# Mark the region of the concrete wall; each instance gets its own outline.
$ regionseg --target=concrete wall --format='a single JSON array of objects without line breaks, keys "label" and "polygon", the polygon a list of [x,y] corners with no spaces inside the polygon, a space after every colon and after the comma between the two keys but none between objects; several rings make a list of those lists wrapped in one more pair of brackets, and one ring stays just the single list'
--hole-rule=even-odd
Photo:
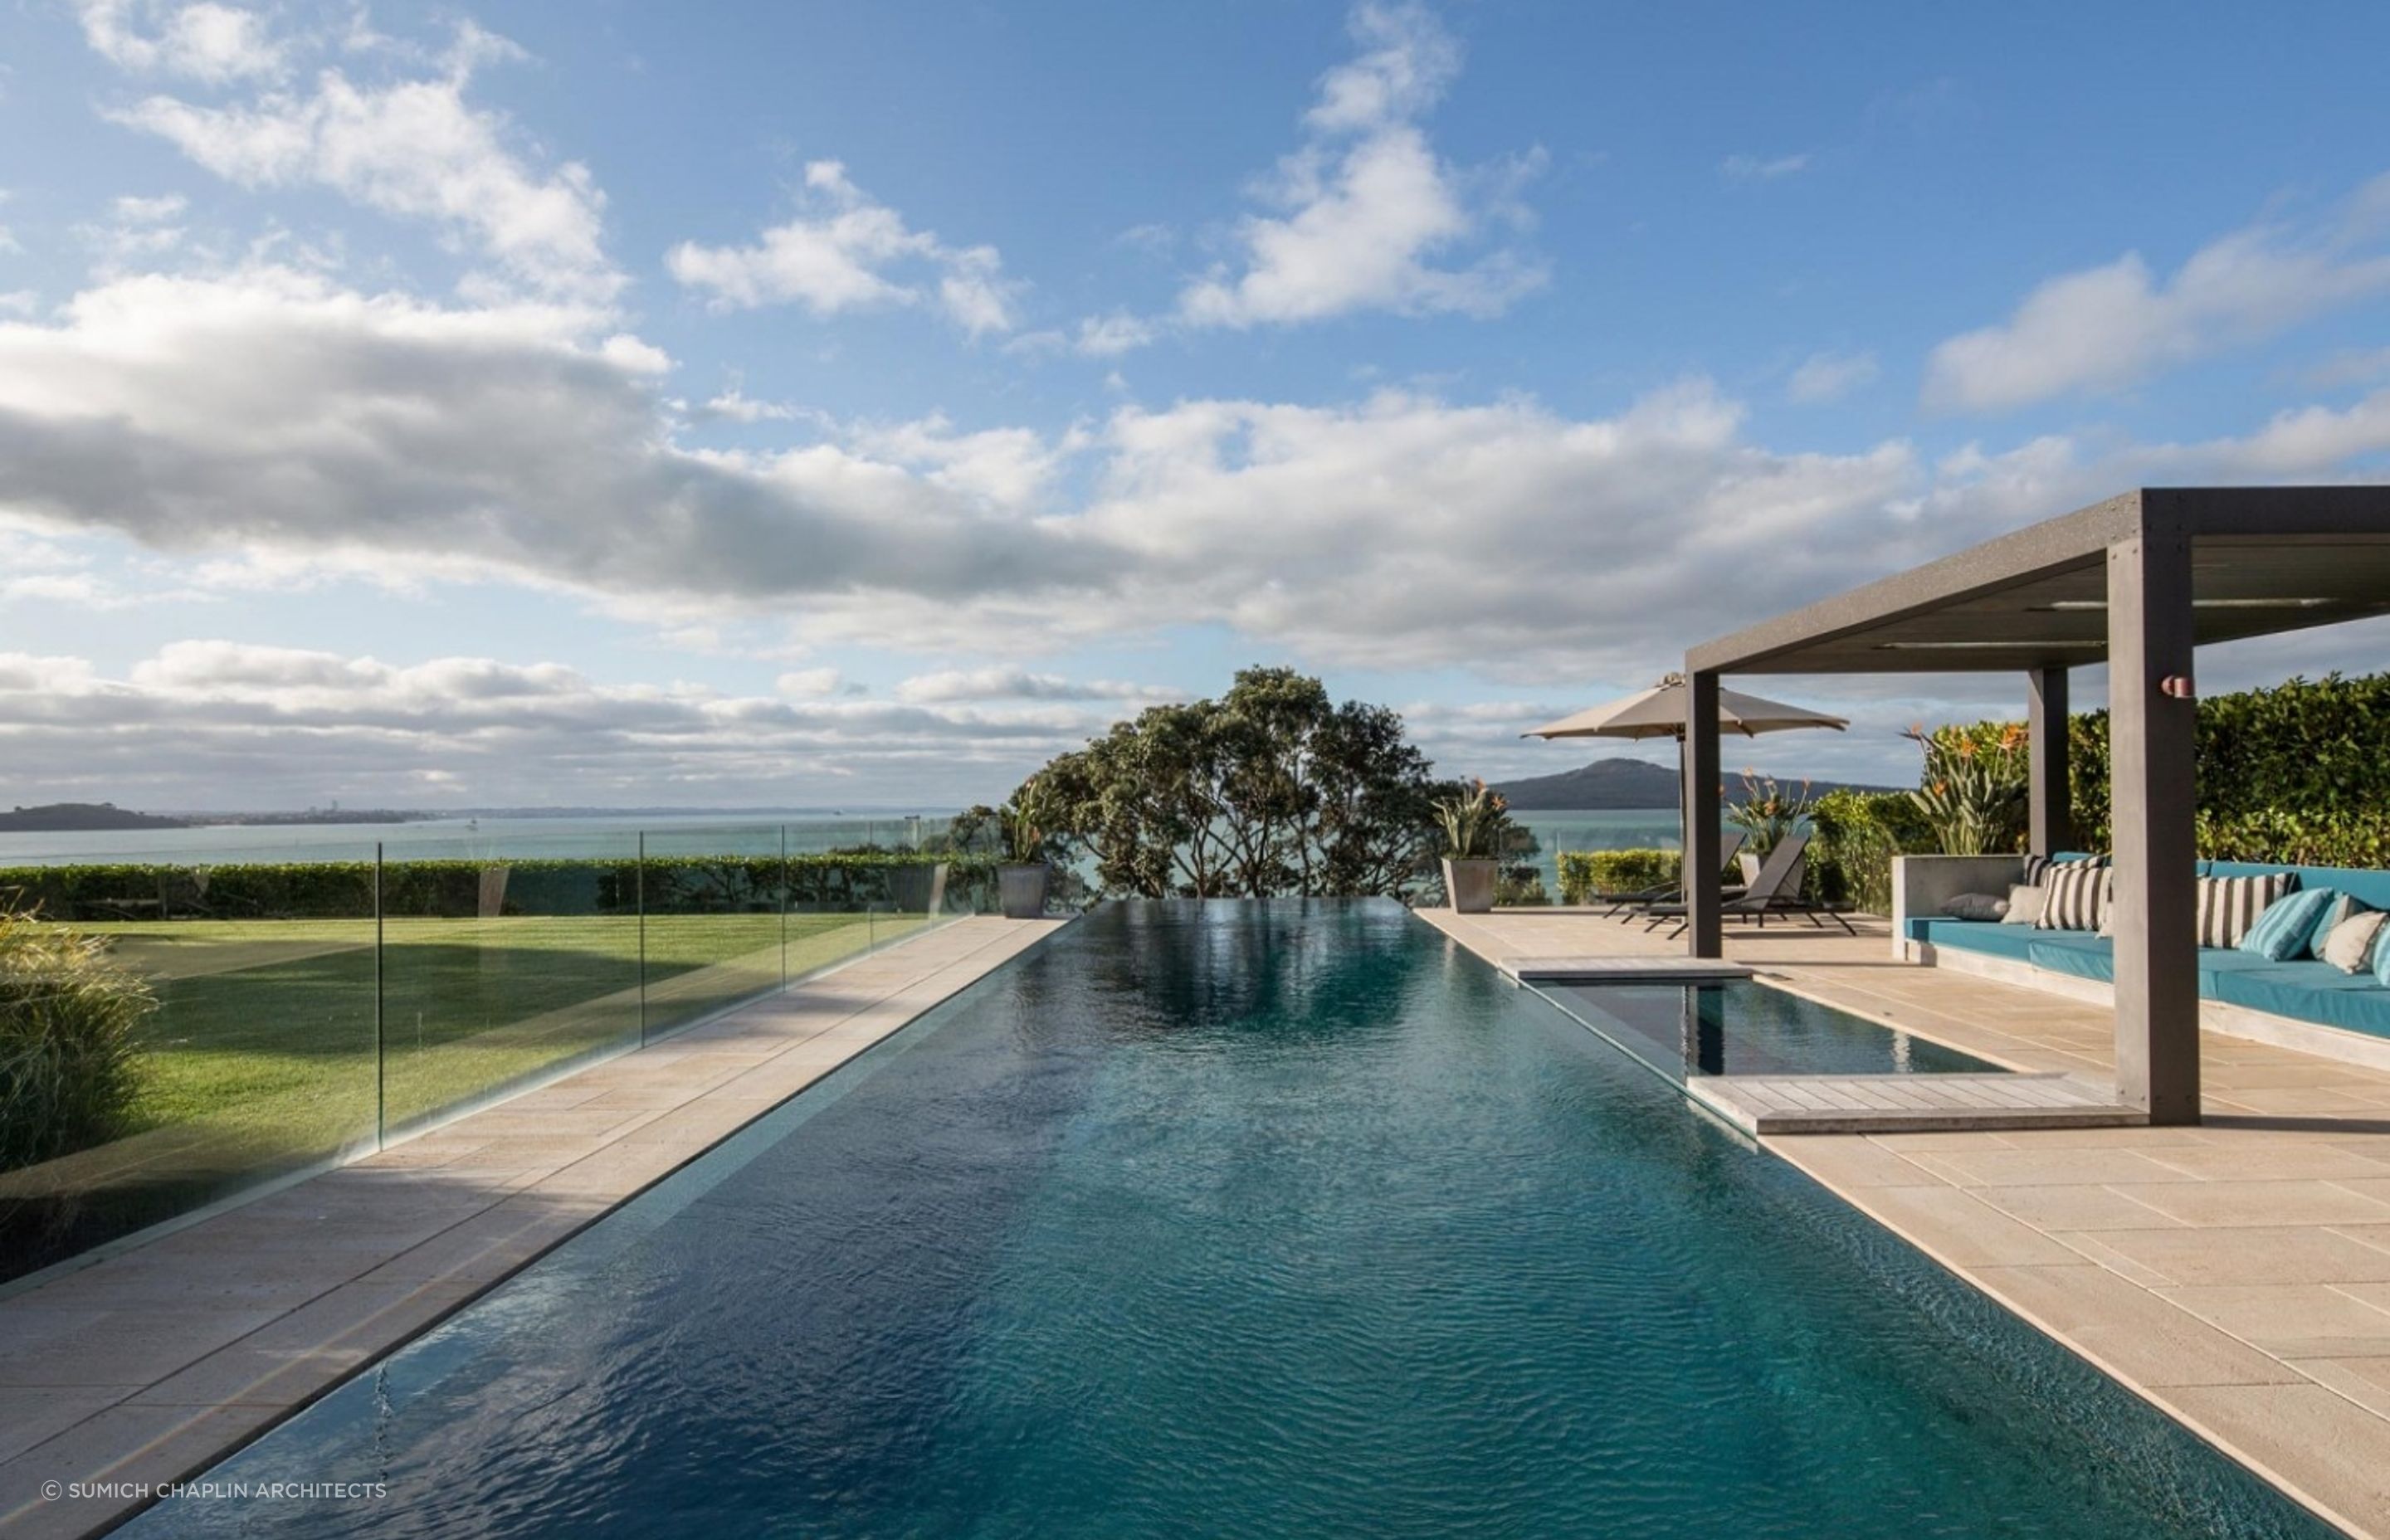
[{"label": "concrete wall", "polygon": [[1948,901],[1961,893],[1983,892],[2006,896],[2009,888],[2022,880],[2024,859],[2020,854],[1972,856],[1932,855],[1896,855],[1892,862],[1893,953],[1897,959],[1908,957],[1907,919],[1939,917]]}]

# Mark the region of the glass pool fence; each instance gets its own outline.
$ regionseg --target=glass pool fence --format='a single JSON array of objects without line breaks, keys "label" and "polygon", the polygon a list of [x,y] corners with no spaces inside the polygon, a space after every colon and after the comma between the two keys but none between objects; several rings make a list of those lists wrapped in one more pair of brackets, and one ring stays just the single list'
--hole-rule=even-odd
[{"label": "glass pool fence", "polygon": [[328,844],[315,828],[303,840],[205,851],[115,849],[96,859],[0,867],[1,995],[0,1129],[0,1286],[142,1229],[283,1178],[350,1160],[595,1060],[640,1047],[739,1004],[956,918],[996,908],[993,853],[958,848],[945,819],[482,834]]}]

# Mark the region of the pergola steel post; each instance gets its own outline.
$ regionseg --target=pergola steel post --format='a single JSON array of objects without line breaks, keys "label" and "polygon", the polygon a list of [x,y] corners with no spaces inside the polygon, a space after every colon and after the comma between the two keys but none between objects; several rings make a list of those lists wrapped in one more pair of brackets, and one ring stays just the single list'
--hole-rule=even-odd
[{"label": "pergola steel post", "polygon": [[1718,674],[1688,670],[1687,721],[1683,764],[1684,791],[1683,884],[1686,896],[1690,954],[1698,958],[1719,958],[1723,956],[1721,872],[1721,781]]},{"label": "pergola steel post", "polygon": [[2068,746],[2069,675],[2063,665],[2044,665],[2028,673],[2029,849],[2035,853],[2046,856],[2073,846]]},{"label": "pergola steel post", "polygon": [[2120,1100],[2147,1111],[2152,1124],[2195,1124],[2201,1115],[2194,817],[2193,593],[2190,538],[2171,522],[2144,519],[2139,533],[2114,542],[2107,551],[2116,1072]]}]

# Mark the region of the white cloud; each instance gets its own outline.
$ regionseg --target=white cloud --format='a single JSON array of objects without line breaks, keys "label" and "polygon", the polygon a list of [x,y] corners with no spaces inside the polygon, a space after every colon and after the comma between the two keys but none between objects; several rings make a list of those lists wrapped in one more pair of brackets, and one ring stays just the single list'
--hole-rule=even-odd
[{"label": "white cloud", "polygon": [[1835,401],[1876,379],[1881,369],[1872,353],[1844,354],[1822,352],[1811,354],[1791,375],[1785,391],[1789,399],[1800,404],[1822,404]]},{"label": "white cloud", "polygon": [[880,804],[932,795],[951,799],[957,779],[998,792],[1029,767],[1101,727],[1101,712],[1041,703],[1009,709],[949,709],[850,699],[818,699],[809,690],[751,698],[684,684],[605,684],[561,664],[445,656],[405,664],[323,651],[199,639],[172,642],[113,678],[79,657],[0,652],[0,749],[21,800],[95,795],[146,807],[222,806],[229,787],[238,806],[296,806],[328,798],[380,805],[454,802],[461,786],[480,802],[696,802],[769,803],[848,797],[860,786]]},{"label": "white cloud", "polygon": [[[2059,437],[1927,463],[1896,439],[1843,455],[1785,453],[1750,440],[1741,404],[1694,379],[1602,417],[1570,417],[1521,396],[1471,404],[1400,391],[1328,405],[1197,397],[1157,410],[1127,405],[1084,430],[966,429],[937,416],[902,424],[808,424],[808,441],[773,449],[703,452],[681,446],[636,340],[600,341],[610,322],[565,305],[448,306],[340,289],[323,276],[259,269],[225,278],[128,277],[84,293],[48,322],[0,322],[0,512],[45,538],[129,539],[161,553],[190,584],[287,587],[329,575],[398,585],[502,581],[580,593],[620,617],[714,628],[766,615],[816,650],[845,645],[985,660],[984,668],[1206,626],[1317,666],[1469,668],[1496,678],[1640,679],[1701,637],[2133,484],[2332,478],[2390,447],[2390,391],[2341,410],[2289,411],[2242,437],[2179,445],[2085,444]],[[911,685],[922,692],[1094,688],[1007,674]]]},{"label": "white cloud", "polygon": [[1256,189],[1279,213],[1247,216],[1238,228],[1242,259],[1189,286],[1179,296],[1178,315],[1189,326],[1234,327],[1317,320],[1362,309],[1495,315],[1546,279],[1542,265],[1517,250],[1500,246],[1466,266],[1437,265],[1438,260],[1482,241],[1489,225],[1526,222],[1516,191],[1543,163],[1539,152],[1486,171],[1464,173],[1440,160],[1416,120],[1438,101],[1459,70],[1459,47],[1423,5],[1363,2],[1350,17],[1360,57],[1328,71],[1304,122],[1311,137]]},{"label": "white cloud", "polygon": [[918,303],[928,296],[920,282],[933,276],[936,302],[972,337],[1013,327],[1015,285],[1002,276],[1000,254],[992,246],[950,247],[931,232],[912,229],[897,212],[871,199],[853,183],[837,160],[816,160],[805,167],[805,208],[796,217],[764,231],[757,245],[711,248],[686,240],[667,253],[666,267],[682,285],[707,292],[718,308],[752,308],[772,303],[796,303],[820,316],[850,310]]},{"label": "white cloud", "polygon": [[254,11],[205,0],[193,4],[172,5],[154,0],[81,0],[79,7],[85,38],[92,48],[122,68],[135,72],[181,74],[210,84],[278,75],[284,68],[285,49],[269,35],[263,19]]},{"label": "white cloud", "polygon": [[718,419],[751,425],[767,421],[794,421],[802,416],[796,407],[781,403],[757,400],[745,396],[740,386],[735,382],[709,400],[693,415],[701,419]]},{"label": "white cloud", "polygon": [[1082,320],[1073,347],[1083,356],[1113,357],[1150,344],[1157,335],[1157,329],[1151,323],[1123,312],[1115,312],[1106,315],[1087,317]]},{"label": "white cloud", "polygon": [[843,675],[837,667],[823,666],[783,673],[777,677],[776,687],[782,696],[797,699],[821,699],[838,694],[843,687]]},{"label": "white cloud", "polygon": [[152,225],[165,224],[180,217],[187,210],[187,199],[179,193],[152,197],[122,196],[113,200],[112,207],[115,217],[127,225]]},{"label": "white cloud", "polygon": [[1160,687],[1109,680],[1075,681],[1060,674],[1003,668],[983,668],[968,670],[944,670],[915,675],[901,681],[893,693],[900,701],[921,704],[1013,699],[1058,701],[1093,701],[1107,700],[1150,702],[1172,699],[1180,694]]},{"label": "white cloud", "polygon": [[308,91],[270,90],[247,102],[214,108],[159,95],[108,114],[115,122],[163,137],[209,171],[246,187],[316,185],[386,214],[430,221],[494,259],[508,277],[543,294],[595,302],[610,301],[623,285],[602,250],[604,198],[585,166],[569,161],[541,172],[508,142],[516,136],[505,115],[466,102],[474,66],[512,47],[468,24],[435,77],[361,85],[336,68],[323,70]]},{"label": "white cloud", "polygon": [[1773,180],[1800,173],[1809,166],[1812,156],[1805,152],[1771,158],[1764,158],[1744,154],[1730,155],[1721,162],[1720,173],[1731,180]]},{"label": "white cloud", "polygon": [[2332,309],[2390,290],[2390,256],[2366,254],[2354,248],[2375,233],[2380,205],[2390,199],[2390,177],[2364,188],[2320,233],[2259,225],[2226,235],[2199,250],[2169,278],[2160,280],[2139,252],[2044,282],[2026,296],[2008,322],[1947,339],[1932,353],[1924,392],[1927,405],[1944,411],[1998,412],[2063,395],[2114,390],[2228,345],[2268,337]]},{"label": "white cloud", "polygon": [[312,274],[266,267],[214,279],[152,276],[113,281],[78,296],[55,324],[0,323],[0,508],[128,534],[156,546],[253,564],[286,558],[399,578],[504,574],[662,603],[893,586],[961,595],[984,583],[1022,592],[1068,582],[1106,558],[1050,526],[986,515],[1018,508],[1048,474],[1047,449],[1025,429],[960,433],[935,420],[872,431],[877,454],[820,443],[766,455],[694,453],[675,447],[651,382],[662,354],[633,338],[595,339],[603,316],[561,304],[442,307],[401,295],[359,295]]},{"label": "white cloud", "polygon": [[19,315],[31,315],[38,306],[38,294],[32,289],[0,291],[0,314],[11,314]]}]

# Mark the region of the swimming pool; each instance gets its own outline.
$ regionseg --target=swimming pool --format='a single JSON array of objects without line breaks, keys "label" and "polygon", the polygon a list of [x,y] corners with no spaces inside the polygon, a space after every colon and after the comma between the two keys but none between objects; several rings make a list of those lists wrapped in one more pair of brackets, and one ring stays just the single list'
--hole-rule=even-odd
[{"label": "swimming pool", "polygon": [[1672,1081],[1724,1074],[1999,1073],[2002,1067],[1939,1044],[1871,1022],[1828,1005],[1751,980],[1694,982],[1533,982],[1528,985],[1571,1017]]},{"label": "swimming pool", "polygon": [[1780,1163],[1689,1112],[1681,1097],[1604,1042],[1391,905],[1282,903],[1108,906],[975,986],[214,1470],[212,1482],[384,1482],[369,1505],[181,1498],[137,1518],[133,1534],[660,1535],[2128,1536],[2324,1534],[2278,1495]]}]

